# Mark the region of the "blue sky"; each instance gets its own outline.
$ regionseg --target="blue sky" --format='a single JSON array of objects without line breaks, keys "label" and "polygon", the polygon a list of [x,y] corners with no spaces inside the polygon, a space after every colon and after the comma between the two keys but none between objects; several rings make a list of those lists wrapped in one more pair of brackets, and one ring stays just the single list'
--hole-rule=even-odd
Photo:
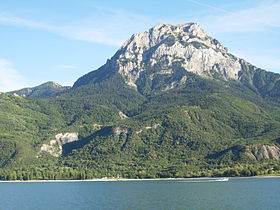
[{"label": "blue sky", "polygon": [[47,81],[54,81],[64,85],[72,85],[77,78],[88,72],[96,69],[115,53],[122,43],[134,33],[140,33],[161,22],[176,24],[191,22],[198,22],[207,33],[217,39],[234,54],[245,59],[260,68],[280,73],[280,0],[237,0],[233,1],[213,0],[174,0],[170,1],[160,0],[146,0],[136,1],[120,0],[116,1],[110,0],[50,0],[46,1],[40,0],[10,0],[1,2],[0,7],[0,91],[7,91],[40,84]]}]

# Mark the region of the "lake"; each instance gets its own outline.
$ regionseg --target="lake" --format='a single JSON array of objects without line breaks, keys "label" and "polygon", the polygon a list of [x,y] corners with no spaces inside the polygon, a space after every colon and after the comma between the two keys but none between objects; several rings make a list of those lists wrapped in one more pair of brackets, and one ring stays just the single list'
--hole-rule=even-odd
[{"label": "lake", "polygon": [[5,183],[0,183],[0,209],[6,210],[11,209],[37,209],[35,210],[44,209],[50,210],[61,209],[124,209],[239,209],[263,209],[280,209],[280,178],[233,178],[226,182],[218,182],[211,180],[199,180],[179,181],[175,180],[149,181],[137,181],[85,182],[49,182]]}]

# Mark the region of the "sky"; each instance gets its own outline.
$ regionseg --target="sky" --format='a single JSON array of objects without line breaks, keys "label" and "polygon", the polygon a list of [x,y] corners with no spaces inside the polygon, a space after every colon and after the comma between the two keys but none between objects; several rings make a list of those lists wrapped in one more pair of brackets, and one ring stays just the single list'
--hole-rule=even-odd
[{"label": "sky", "polygon": [[0,0],[0,92],[10,91],[22,88],[35,86],[48,81],[54,81],[63,85],[72,85],[81,76],[96,69],[105,63],[107,59],[111,58],[125,40],[129,39],[132,34],[142,32],[160,23],[180,24],[190,22],[196,22],[211,36],[217,39],[235,55],[246,60],[256,66],[271,71],[280,73],[280,0],[190,0],[138,0],[134,1],[128,0],[120,0],[116,1],[110,0],[24,0],[12,0],[6,1]]}]

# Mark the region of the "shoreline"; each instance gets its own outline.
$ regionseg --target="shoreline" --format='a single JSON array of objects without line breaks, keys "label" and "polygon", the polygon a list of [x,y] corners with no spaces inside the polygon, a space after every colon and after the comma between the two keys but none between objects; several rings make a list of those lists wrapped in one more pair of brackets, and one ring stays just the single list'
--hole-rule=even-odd
[{"label": "shoreline", "polygon": [[218,180],[223,178],[236,179],[256,178],[280,178],[280,175],[275,175],[269,176],[265,175],[267,176],[260,176],[240,177],[208,177],[188,178],[159,178],[143,179],[139,179],[119,178],[98,178],[94,179],[74,180],[10,180],[4,181],[6,180],[0,180],[0,183],[46,183],[65,182],[118,182],[137,181],[179,181],[198,180],[206,180],[204,179]]}]

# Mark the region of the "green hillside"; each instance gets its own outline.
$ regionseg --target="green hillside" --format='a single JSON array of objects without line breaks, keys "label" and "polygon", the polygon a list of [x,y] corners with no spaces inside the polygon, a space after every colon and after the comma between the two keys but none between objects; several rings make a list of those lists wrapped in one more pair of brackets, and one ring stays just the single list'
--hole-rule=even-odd
[{"label": "green hillside", "polygon": [[47,82],[45,83],[35,87],[30,88],[26,88],[19,90],[9,92],[12,94],[15,94],[23,97],[30,98],[47,98],[56,96],[61,94],[71,87],[65,87],[53,82]]},{"label": "green hillside", "polygon": [[[279,117],[280,109],[278,105],[263,98],[261,94],[250,89],[238,82],[226,82],[213,79],[204,79],[194,75],[184,88],[162,92],[155,92],[146,96],[142,95],[124,84],[120,76],[116,75],[99,83],[85,85],[74,88],[65,94],[55,98],[45,99],[27,99],[17,96],[1,94],[1,139],[0,143],[3,153],[1,157],[1,167],[9,171],[16,169],[21,171],[32,170],[48,167],[50,171],[55,171],[63,177],[69,167],[73,170],[90,170],[91,176],[149,177],[200,176],[202,172],[212,175],[217,169],[219,173],[223,173],[228,167],[233,168],[237,165],[245,165],[237,170],[241,171],[250,166],[256,167],[256,162],[244,154],[245,146],[258,144],[271,145],[277,144],[279,137],[280,121]],[[47,142],[56,134],[62,132],[79,132],[81,140],[63,145],[63,156],[56,158],[46,153],[41,158],[36,157],[40,149],[41,144]],[[276,160],[257,161],[261,165],[256,170],[269,163],[278,165]],[[128,118],[121,119],[118,114],[121,110]]]},{"label": "green hillside", "polygon": [[85,75],[78,79],[71,88],[59,86],[55,83],[46,83],[40,86],[0,94],[0,148],[2,152],[0,159],[0,179],[86,179],[100,177],[119,177],[138,178],[171,177],[224,176],[245,176],[269,174],[280,174],[280,75],[260,69],[233,55],[216,40],[207,35],[197,24],[189,23],[180,25],[160,24],[143,33],[134,35],[100,68]]}]

